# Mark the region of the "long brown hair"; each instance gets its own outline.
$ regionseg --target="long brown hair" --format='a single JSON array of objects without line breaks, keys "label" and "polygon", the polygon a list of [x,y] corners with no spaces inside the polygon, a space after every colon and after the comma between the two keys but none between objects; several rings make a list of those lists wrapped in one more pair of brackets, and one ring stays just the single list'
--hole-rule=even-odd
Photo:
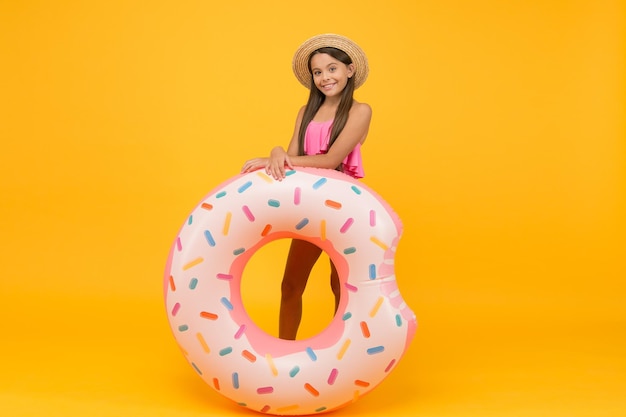
[{"label": "long brown hair", "polygon": [[[320,53],[328,54],[346,65],[352,64],[351,58],[343,51],[339,49],[330,47],[325,47],[312,52],[309,57],[308,64],[309,71],[311,75],[310,94],[306,105],[299,131],[298,139],[299,143],[298,150],[298,155],[304,155],[304,146],[305,136],[308,125],[313,119],[315,115],[325,100],[325,96],[319,89],[315,88],[311,68],[311,60],[314,55]],[[342,92],[340,102],[336,111],[330,135],[329,148],[333,144],[345,126],[353,103],[354,85],[354,76],[348,79],[347,84]],[[341,165],[337,168],[341,169]]]}]

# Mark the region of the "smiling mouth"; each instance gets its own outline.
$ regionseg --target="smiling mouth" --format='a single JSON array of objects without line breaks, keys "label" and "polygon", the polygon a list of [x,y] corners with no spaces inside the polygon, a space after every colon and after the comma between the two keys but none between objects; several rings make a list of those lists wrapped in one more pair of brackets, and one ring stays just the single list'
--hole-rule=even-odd
[{"label": "smiling mouth", "polygon": [[322,88],[326,90],[332,89],[336,84],[337,83],[333,83],[331,84],[323,85]]}]

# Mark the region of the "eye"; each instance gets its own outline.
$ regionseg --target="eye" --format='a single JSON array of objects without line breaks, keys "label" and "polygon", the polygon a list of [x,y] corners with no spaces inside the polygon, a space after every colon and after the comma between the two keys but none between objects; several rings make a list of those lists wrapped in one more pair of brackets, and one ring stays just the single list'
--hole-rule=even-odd
[{"label": "eye", "polygon": [[336,69],[336,67],[331,67],[329,68],[330,72],[334,72]]},{"label": "eye", "polygon": [[313,71],[313,75],[315,76],[319,76],[321,73],[321,71],[317,70],[315,71]]}]

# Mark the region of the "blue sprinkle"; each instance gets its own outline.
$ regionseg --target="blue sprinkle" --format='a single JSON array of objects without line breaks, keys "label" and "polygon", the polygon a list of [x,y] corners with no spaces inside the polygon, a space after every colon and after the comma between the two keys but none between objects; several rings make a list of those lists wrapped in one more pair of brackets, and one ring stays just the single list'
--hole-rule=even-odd
[{"label": "blue sprinkle", "polygon": [[312,185],[313,189],[317,189],[324,185],[327,181],[327,179],[325,178],[321,178]]},{"label": "blue sprinkle", "polygon": [[243,248],[237,248],[239,249],[235,249],[233,252],[234,255],[239,255],[244,252],[245,252],[245,249]]},{"label": "blue sprinkle", "polygon": [[285,172],[285,176],[290,176],[296,173],[296,171],[294,170],[290,170]]},{"label": "blue sprinkle", "polygon": [[191,225],[193,221],[193,215],[190,215],[188,219],[188,225]]},{"label": "blue sprinkle", "polygon": [[299,373],[300,369],[300,367],[298,366],[294,366],[289,372],[290,377],[294,377]]},{"label": "blue sprinkle", "polygon": [[304,227],[309,223],[309,219],[308,218],[304,218],[296,225],[296,229],[299,230],[300,230]]},{"label": "blue sprinkle", "polygon": [[374,264],[370,264],[369,267],[369,278],[372,280],[376,279],[376,265]]},{"label": "blue sprinkle", "polygon": [[247,403],[243,402],[239,402],[239,403],[236,404],[243,407],[247,407]]},{"label": "blue sprinkle", "polygon": [[233,387],[236,389],[240,388],[239,387],[239,379],[237,371],[232,374],[232,379]]},{"label": "blue sprinkle", "polygon": [[399,327],[401,327],[402,323],[402,319],[400,315],[398,313],[395,317],[396,321],[396,325]]},{"label": "blue sprinkle", "polygon": [[280,202],[277,200],[271,199],[269,200],[268,201],[268,205],[272,207],[280,207]]},{"label": "blue sprinkle", "polygon": [[226,191],[223,191],[219,192],[216,196],[216,198],[221,198],[225,196],[227,194]]},{"label": "blue sprinkle", "polygon": [[222,297],[220,301],[227,309],[232,311],[233,310],[233,306],[229,300],[225,297]]},{"label": "blue sprinkle", "polygon": [[378,347],[374,347],[367,349],[367,353],[370,355],[371,355],[383,352],[384,350],[384,346],[376,346]]},{"label": "blue sprinkle", "polygon": [[186,325],[181,325],[178,327],[179,331],[183,332],[188,330],[189,329],[188,325],[184,324]]},{"label": "blue sprinkle", "polygon": [[190,280],[189,287],[192,291],[193,290],[196,288],[198,281],[198,279],[197,278],[193,278]]},{"label": "blue sprinkle", "polygon": [[201,371],[195,363],[191,362],[192,367],[194,368],[199,375],[202,375],[202,372]]},{"label": "blue sprinkle", "polygon": [[238,190],[239,193],[243,193],[246,190],[252,185],[252,181],[249,181],[247,182],[241,186]]},{"label": "blue sprinkle", "polygon": [[315,410],[315,412],[321,412],[326,410],[328,408],[324,406],[322,407],[321,407]]},{"label": "blue sprinkle", "polygon": [[222,356],[228,355],[228,354],[232,353],[233,349],[232,347],[228,347],[224,348],[219,351],[219,355]]},{"label": "blue sprinkle", "polygon": [[313,362],[317,360],[317,356],[316,355],[312,349],[313,348],[307,347],[306,350],[306,352]]},{"label": "blue sprinkle", "polygon": [[351,189],[358,195],[362,194],[361,193],[361,190],[357,187],[354,185],[350,187],[352,188]]},{"label": "blue sprinkle", "polygon": [[343,253],[347,255],[347,254],[351,254],[356,252],[356,248],[354,247],[350,247],[345,249],[344,249]]},{"label": "blue sprinkle", "polygon": [[204,234],[207,241],[210,246],[213,247],[217,244],[216,243],[209,230],[205,230]]},{"label": "blue sprinkle", "polygon": [[351,318],[352,316],[353,315],[349,312],[347,312],[343,315],[342,320],[345,321]]}]

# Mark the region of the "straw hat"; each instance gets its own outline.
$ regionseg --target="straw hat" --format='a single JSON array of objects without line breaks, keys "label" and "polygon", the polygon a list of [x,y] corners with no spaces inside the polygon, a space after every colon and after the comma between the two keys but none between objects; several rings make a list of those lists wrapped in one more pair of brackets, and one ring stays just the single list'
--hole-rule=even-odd
[{"label": "straw hat", "polygon": [[307,88],[311,88],[311,74],[308,66],[309,58],[312,52],[324,47],[331,47],[339,49],[345,52],[351,59],[355,67],[355,89],[361,86],[365,81],[369,72],[369,68],[367,58],[362,49],[355,43],[349,39],[340,35],[327,33],[315,36],[307,40],[299,47],[294,55],[292,65],[294,73],[299,82]]}]

